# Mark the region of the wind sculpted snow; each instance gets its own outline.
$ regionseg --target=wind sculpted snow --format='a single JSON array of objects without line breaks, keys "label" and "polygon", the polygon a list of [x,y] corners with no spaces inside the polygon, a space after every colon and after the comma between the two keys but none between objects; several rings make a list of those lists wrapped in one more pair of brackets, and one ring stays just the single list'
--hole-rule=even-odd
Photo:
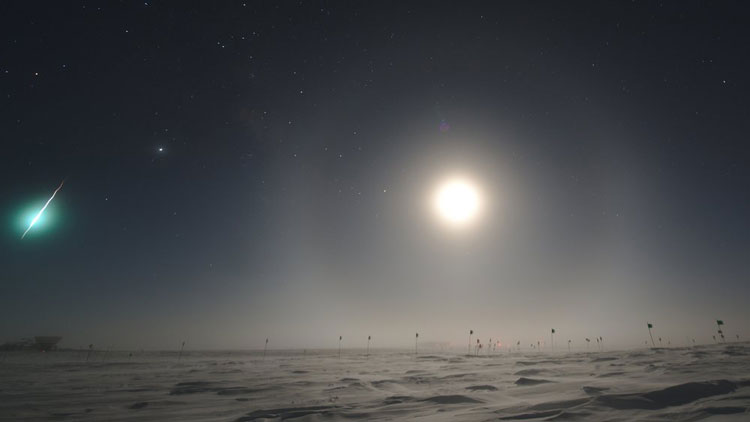
[{"label": "wind sculpted snow", "polygon": [[265,358],[254,352],[185,352],[178,363],[176,353],[147,353],[111,352],[96,354],[88,363],[77,352],[29,353],[8,353],[0,363],[0,420],[125,421],[161,421],[378,420],[482,421],[495,420],[650,420],[689,421],[707,419],[750,421],[750,343],[598,353],[498,353],[482,356],[435,354],[414,357],[413,353],[397,351],[372,351],[368,359],[358,351],[344,351],[339,359],[336,351],[269,352]]}]

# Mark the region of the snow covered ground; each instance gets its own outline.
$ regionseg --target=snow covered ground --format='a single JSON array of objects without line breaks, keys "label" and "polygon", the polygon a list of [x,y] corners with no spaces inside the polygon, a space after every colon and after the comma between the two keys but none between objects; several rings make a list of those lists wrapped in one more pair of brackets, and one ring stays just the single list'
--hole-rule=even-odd
[{"label": "snow covered ground", "polygon": [[499,353],[478,357],[456,354],[421,354],[417,357],[405,351],[374,351],[367,360],[361,352],[344,351],[339,360],[337,351],[271,352],[264,358],[257,352],[188,352],[177,362],[177,353],[97,352],[85,363],[85,352],[21,353],[0,354],[0,421],[55,420],[86,421],[149,421],[366,420],[484,421],[495,420],[587,420],[591,421],[644,420],[750,420],[750,343],[736,343],[688,348],[580,353]]}]

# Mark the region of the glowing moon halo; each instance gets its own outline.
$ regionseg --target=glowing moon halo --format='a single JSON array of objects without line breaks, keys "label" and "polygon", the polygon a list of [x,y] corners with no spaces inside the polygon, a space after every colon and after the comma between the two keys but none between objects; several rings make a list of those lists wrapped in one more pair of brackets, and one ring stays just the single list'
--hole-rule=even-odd
[{"label": "glowing moon halo", "polygon": [[447,181],[440,185],[437,189],[434,196],[433,203],[435,209],[439,217],[451,226],[465,226],[476,220],[481,208],[481,196],[478,189],[469,181],[465,179],[455,178]]}]

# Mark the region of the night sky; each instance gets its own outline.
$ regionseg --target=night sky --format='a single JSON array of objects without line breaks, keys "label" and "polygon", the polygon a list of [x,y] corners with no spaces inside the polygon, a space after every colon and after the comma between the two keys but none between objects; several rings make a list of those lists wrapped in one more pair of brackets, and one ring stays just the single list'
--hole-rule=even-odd
[{"label": "night sky", "polygon": [[[574,343],[599,335],[624,348],[644,345],[647,321],[654,323],[654,333],[675,343],[711,341],[716,319],[724,319],[726,333],[750,336],[750,145],[750,28],[743,2],[288,2],[18,2],[0,2],[0,213],[0,342],[35,335],[63,335],[63,346],[98,345],[117,348],[176,348],[183,339],[193,348],[262,348],[266,336],[276,348],[336,347],[341,334],[346,347],[362,347],[370,334],[375,346],[409,346],[417,330],[421,339],[465,344],[468,330],[506,342],[546,340],[551,327]],[[482,192],[484,211],[469,228],[447,228],[430,209],[430,195],[442,179],[456,172],[469,177]],[[29,220],[64,179],[65,183],[38,223],[21,239]]]}]

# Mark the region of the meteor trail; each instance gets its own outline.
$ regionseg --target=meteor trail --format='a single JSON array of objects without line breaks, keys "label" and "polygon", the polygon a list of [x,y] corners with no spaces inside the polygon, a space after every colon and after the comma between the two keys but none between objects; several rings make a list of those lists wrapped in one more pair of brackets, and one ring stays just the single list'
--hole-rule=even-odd
[{"label": "meteor trail", "polygon": [[56,190],[54,191],[52,195],[45,204],[42,208],[36,215],[30,223],[29,226],[23,234],[22,233],[21,239],[23,239],[28,232],[33,226],[41,216],[44,211],[60,189],[61,189],[65,181],[65,179],[63,179],[63,180]]}]

